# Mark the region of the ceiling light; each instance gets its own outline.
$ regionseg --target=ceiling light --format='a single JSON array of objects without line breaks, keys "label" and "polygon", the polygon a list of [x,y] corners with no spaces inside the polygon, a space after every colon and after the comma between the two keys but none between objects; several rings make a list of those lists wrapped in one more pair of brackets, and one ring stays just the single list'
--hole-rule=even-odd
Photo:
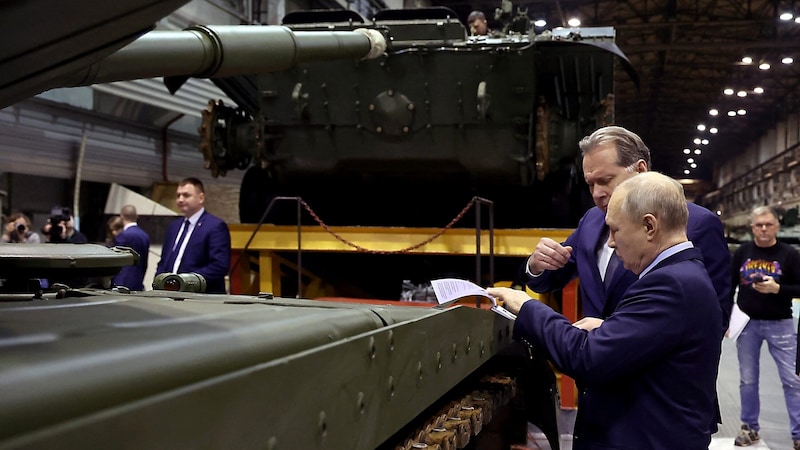
[{"label": "ceiling light", "polygon": [[732,88],[726,88],[723,90],[723,94],[728,95],[733,95],[734,91]]},{"label": "ceiling light", "polygon": [[747,96],[747,92],[742,90],[737,92],[737,96],[742,98]]},{"label": "ceiling light", "polygon": [[698,124],[697,126],[697,130],[701,131],[705,131],[706,130],[706,126],[703,124]]},{"label": "ceiling light", "polygon": [[693,143],[697,145],[699,145],[701,142],[700,138],[694,138]]},{"label": "ceiling light", "polygon": [[694,161],[694,159],[692,158],[688,158],[687,161],[687,163],[693,163]]},{"label": "ceiling light", "polygon": [[793,63],[793,58],[791,57],[783,57],[781,61],[782,63],[788,65]]},{"label": "ceiling light", "polygon": [[740,109],[735,112],[739,115],[743,115],[742,116],[746,114],[746,110],[744,109]]},{"label": "ceiling light", "polygon": [[789,21],[793,19],[794,17],[794,15],[790,12],[784,12],[780,14],[779,18],[783,21]]},{"label": "ceiling light", "polygon": [[708,139],[704,139],[700,142],[704,145],[708,145],[709,144],[709,140]]},{"label": "ceiling light", "polygon": [[694,152],[695,155],[700,155],[702,153],[700,149],[695,149]]},{"label": "ceiling light", "polygon": [[688,169],[685,169],[684,172],[684,174],[688,175],[690,172]]},{"label": "ceiling light", "polygon": [[697,167],[697,164],[693,163],[689,165],[691,166],[690,167],[693,169]]},{"label": "ceiling light", "polygon": [[761,87],[755,87],[753,90],[754,93],[757,94],[762,94],[764,93],[764,89]]},{"label": "ceiling light", "polygon": [[567,23],[571,27],[578,27],[582,24],[581,23],[580,19],[576,18],[572,17],[574,18],[570,18]]},{"label": "ceiling light", "polygon": [[547,21],[544,19],[538,19],[534,21],[534,26],[539,27],[544,27],[547,25]]},{"label": "ceiling light", "polygon": [[689,153],[690,155],[690,149],[686,148],[684,148],[683,151],[683,153],[688,155]]},{"label": "ceiling light", "polygon": [[727,114],[729,117],[733,117],[736,116],[736,111],[730,110],[732,111],[728,111]]},{"label": "ceiling light", "polygon": [[762,63],[757,67],[762,70],[769,70],[771,66],[770,65],[769,63]]},{"label": "ceiling light", "polygon": [[795,17],[794,21],[796,21],[794,22],[800,24],[800,16],[796,17]]},{"label": "ceiling light", "polygon": [[709,129],[709,132],[712,134],[714,134],[718,133],[718,129],[715,127],[713,127]]},{"label": "ceiling light", "polygon": [[753,60],[752,57],[746,56],[742,58],[741,61],[744,64],[752,64]]},{"label": "ceiling light", "polygon": [[714,108],[713,108],[709,110],[709,115],[712,116],[717,116],[719,113],[718,109]]}]

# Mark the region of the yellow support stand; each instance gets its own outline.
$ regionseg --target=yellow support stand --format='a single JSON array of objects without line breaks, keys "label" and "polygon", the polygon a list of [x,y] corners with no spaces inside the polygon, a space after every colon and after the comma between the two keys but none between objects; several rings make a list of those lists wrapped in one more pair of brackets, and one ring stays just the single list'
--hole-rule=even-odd
[{"label": "yellow support stand", "polygon": [[[302,252],[347,252],[362,253],[366,251],[382,253],[398,252],[421,243],[440,232],[440,228],[372,227],[332,227],[327,230],[320,226],[302,226],[300,230],[300,244]],[[232,250],[241,251],[250,240],[248,251],[259,251],[259,291],[280,295],[281,283],[280,279],[282,260],[273,252],[282,251],[298,251],[298,226],[262,225],[254,237],[255,224],[230,224]],[[495,229],[494,234],[494,256],[514,256],[523,257],[529,255],[543,236],[561,242],[573,231],[568,229]],[[451,228],[439,237],[406,253],[411,254],[467,255],[476,255],[476,230],[467,228]],[[480,253],[488,256],[490,247],[489,230],[481,230]],[[242,288],[233,286],[234,292]]]}]

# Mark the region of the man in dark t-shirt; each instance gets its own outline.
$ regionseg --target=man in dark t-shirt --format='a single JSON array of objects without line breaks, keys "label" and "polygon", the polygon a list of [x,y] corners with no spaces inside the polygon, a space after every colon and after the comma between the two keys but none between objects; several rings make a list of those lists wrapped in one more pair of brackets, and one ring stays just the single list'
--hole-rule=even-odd
[{"label": "man in dark t-shirt", "polygon": [[735,446],[748,446],[760,440],[759,432],[759,361],[762,344],[766,340],[770,352],[777,365],[782,384],[789,417],[794,449],[800,449],[800,380],[797,376],[797,337],[792,320],[792,299],[800,296],[800,254],[788,244],[777,241],[779,226],[777,213],[771,208],[763,206],[754,209],[751,214],[751,228],[754,239],[741,245],[735,252],[731,260],[732,294],[738,286],[737,304],[740,310],[749,316],[749,320],[737,339],[737,351],[740,371],[741,429],[735,440]]}]

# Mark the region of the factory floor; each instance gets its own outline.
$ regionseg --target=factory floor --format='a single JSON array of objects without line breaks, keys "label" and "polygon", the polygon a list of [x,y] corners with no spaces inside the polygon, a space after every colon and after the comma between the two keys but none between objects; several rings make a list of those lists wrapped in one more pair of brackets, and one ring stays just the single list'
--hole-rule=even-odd
[{"label": "factory floor", "polygon": [[[761,402],[760,427],[761,442],[746,448],[756,450],[792,450],[792,441],[789,429],[789,421],[780,381],[777,372],[776,366],[764,343],[761,354],[760,398]],[[722,353],[717,384],[723,423],[717,433],[713,435],[709,450],[728,450],[745,448],[734,446],[734,439],[740,429],[741,423],[739,419],[739,376],[735,341],[725,337],[722,348]],[[571,410],[563,410],[561,415],[559,424],[562,428],[561,450],[572,450],[571,426],[574,422],[575,411]],[[528,448],[546,450],[551,449],[543,434],[533,426],[530,431]]]}]

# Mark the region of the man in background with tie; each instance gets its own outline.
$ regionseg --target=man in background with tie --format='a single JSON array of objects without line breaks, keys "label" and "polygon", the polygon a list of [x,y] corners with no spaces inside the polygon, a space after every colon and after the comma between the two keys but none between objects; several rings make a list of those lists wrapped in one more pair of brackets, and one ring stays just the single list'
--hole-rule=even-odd
[{"label": "man in background with tie", "polygon": [[174,221],[167,230],[159,263],[156,270],[156,275],[163,273],[196,273],[205,277],[208,293],[225,293],[225,279],[230,263],[231,245],[229,228],[223,220],[207,212],[204,207],[205,196],[203,183],[197,178],[186,178],[179,183],[177,190],[177,206],[184,215],[183,219]]},{"label": "man in background with tie", "polygon": [[[612,314],[627,288],[637,279],[636,275],[622,267],[612,249],[608,245],[608,228],[604,221],[611,195],[620,183],[650,169],[650,151],[638,135],[620,126],[608,126],[599,129],[579,142],[583,160],[583,172],[596,206],[587,211],[574,231],[562,245],[550,238],[542,238],[526,264],[527,285],[535,292],[548,292],[561,289],[576,276],[580,279],[580,294],[583,316],[604,319]],[[687,206],[689,214],[687,229],[688,238],[701,251],[704,263],[717,295],[723,319],[723,330],[727,328],[732,306],[730,295],[730,254],[724,237],[723,226],[718,217],[706,209],[689,202]]]}]

